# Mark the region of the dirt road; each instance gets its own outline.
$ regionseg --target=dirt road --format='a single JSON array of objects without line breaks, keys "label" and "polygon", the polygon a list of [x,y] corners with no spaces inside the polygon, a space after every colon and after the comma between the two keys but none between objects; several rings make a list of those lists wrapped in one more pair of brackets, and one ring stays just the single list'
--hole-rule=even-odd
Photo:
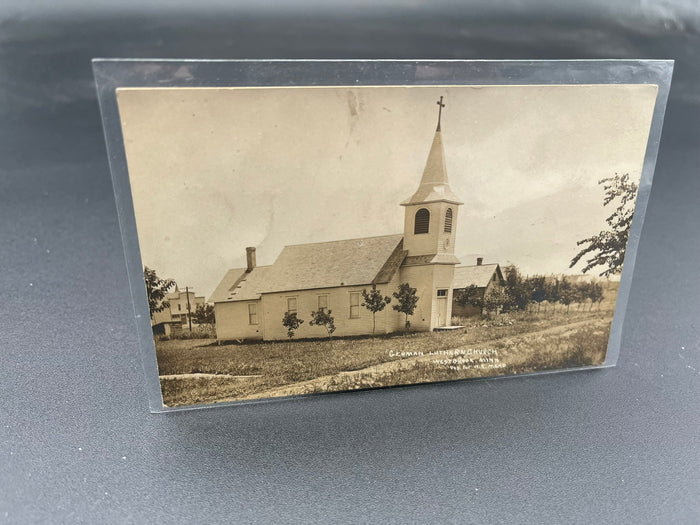
[{"label": "dirt road", "polygon": [[[233,401],[244,399],[252,399],[293,396],[318,392],[329,392],[349,389],[365,388],[376,386],[389,386],[393,384],[385,379],[402,371],[415,369],[418,364],[422,363],[430,366],[430,361],[443,360],[450,354],[428,354],[424,355],[401,358],[357,370],[347,371],[324,376],[301,382],[273,388],[242,398],[231,398],[216,400],[220,402]],[[572,334],[585,325],[591,325],[591,319],[524,333],[507,339],[515,345],[525,340],[539,337],[556,335],[564,337]],[[473,370],[474,374],[464,373],[463,378],[500,375],[497,370],[490,370],[485,372],[481,370]],[[504,339],[495,339],[468,346],[484,349],[492,348]],[[594,320],[593,326],[603,328],[609,320]]]}]

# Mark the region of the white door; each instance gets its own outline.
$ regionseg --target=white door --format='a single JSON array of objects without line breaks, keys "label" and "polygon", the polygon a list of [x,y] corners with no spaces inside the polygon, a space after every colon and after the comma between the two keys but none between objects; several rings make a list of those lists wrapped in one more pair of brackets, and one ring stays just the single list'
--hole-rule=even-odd
[{"label": "white door", "polygon": [[437,327],[443,327],[448,326],[447,313],[447,290],[438,290],[437,295],[437,306],[438,320]]}]

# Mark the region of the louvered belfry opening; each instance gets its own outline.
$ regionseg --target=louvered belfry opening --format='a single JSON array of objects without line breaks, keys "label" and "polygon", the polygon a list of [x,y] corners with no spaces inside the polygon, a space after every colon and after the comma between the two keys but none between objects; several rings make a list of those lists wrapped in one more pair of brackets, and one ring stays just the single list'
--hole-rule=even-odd
[{"label": "louvered belfry opening", "polygon": [[424,208],[420,208],[417,212],[415,216],[414,234],[424,234],[429,232],[430,213],[428,209]]},{"label": "louvered belfry opening", "polygon": [[451,233],[452,231],[452,227],[453,213],[451,208],[448,208],[446,212],[445,218],[444,231],[446,233]]}]

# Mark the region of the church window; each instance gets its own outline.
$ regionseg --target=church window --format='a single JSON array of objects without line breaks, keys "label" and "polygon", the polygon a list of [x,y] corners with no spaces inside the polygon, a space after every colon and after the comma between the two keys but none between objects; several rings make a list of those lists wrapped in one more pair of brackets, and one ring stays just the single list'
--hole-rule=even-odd
[{"label": "church window", "polygon": [[287,300],[287,312],[290,314],[296,314],[297,312],[297,298],[295,297],[288,297]]},{"label": "church window", "polygon": [[258,323],[257,303],[249,303],[248,305],[249,319],[249,324],[252,325],[257,325]]},{"label": "church window", "polygon": [[446,212],[445,218],[444,231],[446,233],[451,233],[452,231],[452,227],[453,213],[451,208],[448,208]]},{"label": "church window", "polygon": [[319,295],[318,298],[318,310],[321,311],[326,311],[328,308],[328,295]]},{"label": "church window", "polygon": [[430,213],[428,209],[422,208],[416,212],[415,219],[414,234],[425,234],[429,232]]},{"label": "church window", "polygon": [[360,292],[353,292],[349,294],[350,304],[350,318],[359,318],[360,308]]}]

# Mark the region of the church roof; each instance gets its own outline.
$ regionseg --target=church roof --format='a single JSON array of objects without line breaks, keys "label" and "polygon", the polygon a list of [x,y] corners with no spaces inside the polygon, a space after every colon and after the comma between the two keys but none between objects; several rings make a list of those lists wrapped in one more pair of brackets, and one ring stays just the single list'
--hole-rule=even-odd
[{"label": "church roof", "polygon": [[496,271],[500,279],[504,279],[498,264],[483,264],[481,265],[455,267],[453,286],[454,289],[463,289],[473,285],[480,287],[486,287]]},{"label": "church roof", "polygon": [[272,266],[257,266],[251,271],[247,273],[246,268],[234,269],[229,270],[215,290],[210,299],[210,302],[223,302],[234,301],[255,300],[260,298],[260,289],[264,287]]},{"label": "church roof", "polygon": [[404,206],[415,204],[443,201],[458,204],[462,204],[458,197],[453,193],[449,185],[446,168],[444,148],[440,131],[439,126],[436,131],[424,170],[420,184],[417,190],[411,198],[401,203]]},{"label": "church roof", "polygon": [[[371,284],[384,267],[390,257],[402,242],[403,234],[346,240],[286,246],[272,266],[273,270],[263,292],[270,292]],[[388,282],[390,276],[383,281]]]},{"label": "church roof", "polygon": [[226,301],[232,288],[242,276],[246,269],[244,268],[239,268],[237,269],[232,269],[228,270],[224,277],[217,286],[208,301],[213,303]]},{"label": "church roof", "polygon": [[391,279],[400,266],[405,256],[402,234],[375,237],[285,246],[273,265],[265,267],[257,267],[247,274],[244,269],[229,270],[211,297],[212,302],[240,301],[258,299],[261,294],[278,292],[386,283]]}]

